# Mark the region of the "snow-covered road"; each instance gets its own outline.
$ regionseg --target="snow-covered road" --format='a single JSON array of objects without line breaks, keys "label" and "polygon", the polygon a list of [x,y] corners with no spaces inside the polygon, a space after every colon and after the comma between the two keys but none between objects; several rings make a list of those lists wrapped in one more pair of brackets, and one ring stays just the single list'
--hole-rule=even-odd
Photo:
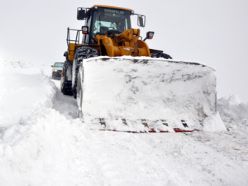
[{"label": "snow-covered road", "polygon": [[[32,69],[17,70],[11,67],[9,71],[1,72],[0,81],[8,81],[0,92],[1,97],[0,102],[0,112],[0,182],[0,186],[55,185],[141,185],[230,185],[248,185],[248,140],[246,135],[248,131],[248,126],[246,120],[238,120],[236,125],[231,125],[234,121],[229,119],[226,124],[230,131],[214,133],[201,132],[188,134],[163,133],[147,134],[134,134],[91,130],[77,118],[77,110],[76,101],[71,97],[60,94],[58,81],[51,81],[48,77],[36,70]],[[220,112],[227,121],[227,110]],[[243,113],[248,111],[248,106],[243,106]],[[8,95],[15,96],[14,102]],[[27,81],[27,73],[32,80]],[[9,84],[14,85],[15,89],[11,88]],[[17,114],[21,111],[26,114]],[[30,92],[27,97],[26,91]]]}]

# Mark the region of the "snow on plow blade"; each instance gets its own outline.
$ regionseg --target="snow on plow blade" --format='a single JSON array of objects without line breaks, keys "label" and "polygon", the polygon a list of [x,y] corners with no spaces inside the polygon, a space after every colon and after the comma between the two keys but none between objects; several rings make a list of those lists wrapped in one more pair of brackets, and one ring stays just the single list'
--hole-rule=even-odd
[{"label": "snow on plow blade", "polygon": [[216,81],[213,69],[197,63],[181,62],[162,59],[134,57],[117,57],[113,58],[107,57],[98,57],[84,60],[79,69],[80,85],[82,93],[79,93],[78,105],[85,123],[89,123],[92,128],[108,131],[130,132],[134,133],[153,132],[191,132],[197,130],[201,130],[205,119],[216,113]]}]

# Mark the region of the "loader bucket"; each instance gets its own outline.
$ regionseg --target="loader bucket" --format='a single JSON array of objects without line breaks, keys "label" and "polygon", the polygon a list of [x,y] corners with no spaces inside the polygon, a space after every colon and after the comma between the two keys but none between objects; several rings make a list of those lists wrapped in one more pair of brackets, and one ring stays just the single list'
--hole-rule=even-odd
[{"label": "loader bucket", "polygon": [[138,133],[149,132],[190,132],[202,129],[202,124],[206,118],[216,114],[216,80],[214,72],[212,68],[196,63],[184,62],[145,57],[96,57],[83,60],[79,69],[80,85],[80,97],[78,101],[78,105],[84,121],[94,128],[106,131],[112,131]]}]

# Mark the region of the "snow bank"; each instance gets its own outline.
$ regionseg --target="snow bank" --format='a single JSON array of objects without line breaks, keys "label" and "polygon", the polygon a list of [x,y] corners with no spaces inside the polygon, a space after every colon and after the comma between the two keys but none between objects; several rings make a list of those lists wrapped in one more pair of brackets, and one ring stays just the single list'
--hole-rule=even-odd
[{"label": "snow bank", "polygon": [[220,113],[221,117],[225,123],[228,129],[233,130],[241,129],[248,132],[248,103],[243,103],[238,100],[237,97],[233,96],[232,96],[228,98],[222,98],[218,100],[218,109]]},{"label": "snow bank", "polygon": [[0,63],[0,81],[1,85],[0,94],[0,127],[3,128],[14,125],[19,124],[24,124],[28,117],[34,113],[40,111],[42,108],[52,104],[51,99],[54,93],[54,89],[48,78],[44,75],[36,68],[29,67],[26,63],[5,61]]},{"label": "snow bank", "polygon": [[225,125],[222,120],[219,114],[220,113],[217,113],[213,115],[206,118],[203,123],[203,130],[206,131],[212,132],[225,131],[226,129]]},{"label": "snow bank", "polygon": [[[240,135],[233,135],[233,133],[211,133],[197,132],[189,134],[135,134],[89,130],[76,118],[70,112],[76,109],[76,101],[72,98],[61,94],[57,87],[55,97],[55,104],[51,107],[54,90],[53,84],[38,70],[15,64],[5,64],[0,66],[0,79],[2,86],[0,90],[0,108],[1,124],[6,127],[15,124],[3,133],[0,133],[0,185],[21,186],[33,185],[42,186],[51,186],[55,185],[66,186],[70,185],[74,186],[83,185],[89,186],[108,185],[129,186],[140,185],[149,186],[172,185],[176,186],[187,185],[195,186],[202,185],[210,186],[229,185],[247,185],[248,181],[247,173],[248,169],[247,149],[247,132]],[[219,101],[220,114],[226,121],[235,124],[246,119],[248,108],[246,104],[231,105],[226,99]],[[211,124],[220,121],[208,118]],[[27,125],[17,125],[23,122],[29,121]],[[240,132],[244,129],[237,128]],[[13,114],[10,118],[9,112]],[[9,111],[4,110],[2,106]]]}]

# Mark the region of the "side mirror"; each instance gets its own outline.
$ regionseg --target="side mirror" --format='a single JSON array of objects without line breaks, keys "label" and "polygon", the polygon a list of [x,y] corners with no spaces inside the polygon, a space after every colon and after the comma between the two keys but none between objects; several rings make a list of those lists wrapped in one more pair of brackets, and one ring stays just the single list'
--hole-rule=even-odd
[{"label": "side mirror", "polygon": [[137,20],[137,22],[138,26],[143,27],[145,27],[146,19],[147,18],[143,15],[138,15]]},{"label": "side mirror", "polygon": [[51,65],[52,69],[54,66],[55,65]]},{"label": "side mirror", "polygon": [[88,26],[82,26],[82,28],[81,29],[83,34],[88,34]]},{"label": "side mirror", "polygon": [[153,31],[148,31],[144,40],[145,41],[147,39],[153,39],[154,33]]},{"label": "side mirror", "polygon": [[82,8],[78,8],[77,11],[77,20],[85,20],[86,18],[86,10]]},{"label": "side mirror", "polygon": [[66,50],[63,55],[65,57],[69,56],[68,55],[68,52]]}]

